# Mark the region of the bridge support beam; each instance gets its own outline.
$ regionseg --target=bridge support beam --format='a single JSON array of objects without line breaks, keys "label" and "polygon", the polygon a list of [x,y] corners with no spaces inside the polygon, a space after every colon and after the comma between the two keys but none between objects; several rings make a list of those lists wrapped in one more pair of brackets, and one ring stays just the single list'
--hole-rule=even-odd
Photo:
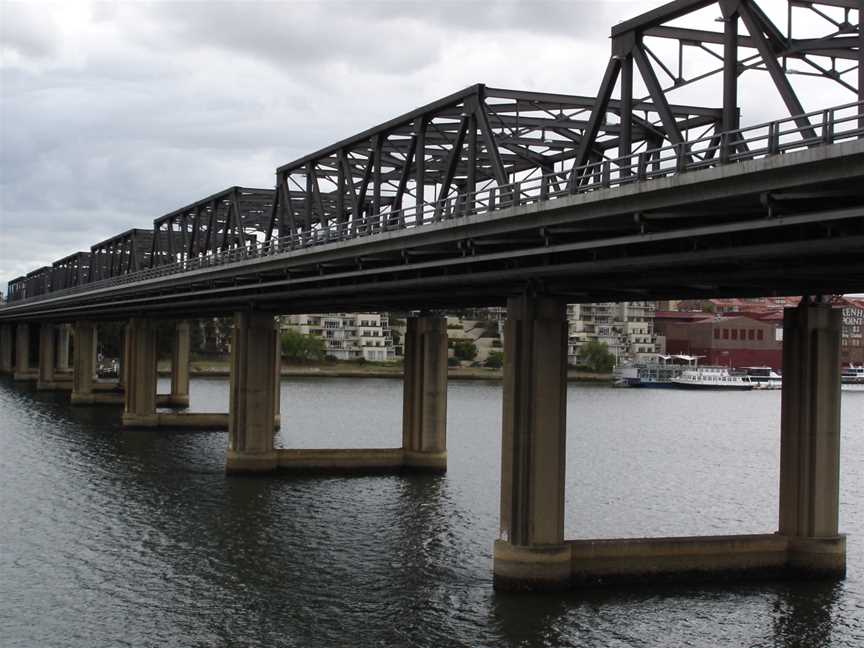
[{"label": "bridge support beam", "polygon": [[40,324],[39,343],[39,354],[38,373],[37,390],[44,391],[57,389],[55,377],[56,351],[56,344],[55,336],[57,327],[53,324],[44,322]]},{"label": "bridge support beam", "polygon": [[71,404],[92,404],[98,401],[98,397],[94,392],[95,358],[94,350],[96,342],[96,326],[94,322],[88,321],[76,321],[73,326],[73,387],[71,398]]},{"label": "bridge support beam", "polygon": [[173,337],[171,363],[171,391],[168,398],[160,398],[160,405],[165,405],[173,407],[189,407],[190,369],[189,365],[191,344],[190,339],[190,323],[185,320],[176,323]]},{"label": "bridge support beam", "polygon": [[841,382],[839,373],[842,321],[842,312],[828,304],[811,304],[803,302],[798,308],[785,310],[784,322],[779,519],[779,534],[789,539],[789,566],[804,574],[844,576],[846,569],[845,537],[839,534],[839,495]]},{"label": "bridge support beam", "polygon": [[6,324],[0,324],[0,374],[12,374],[14,365],[13,356],[13,329],[12,325]]},{"label": "bridge support beam", "polygon": [[226,464],[226,472],[231,474],[268,472],[276,469],[278,460],[273,441],[276,412],[277,375],[280,357],[277,353],[277,329],[273,314],[243,311],[235,313],[231,352],[229,426],[229,445]]},{"label": "bridge support beam", "polygon": [[500,535],[494,546],[494,584],[498,589],[562,589],[570,583],[570,550],[564,542],[567,326],[565,301],[559,299],[526,296],[509,299],[504,336],[504,377]]},{"label": "bridge support beam", "polygon": [[17,381],[30,381],[38,379],[38,369],[31,366],[30,360],[31,350],[31,331],[29,323],[20,323],[16,325],[15,334],[15,365],[13,379]]},{"label": "bridge support beam", "polygon": [[447,371],[448,343],[446,318],[436,317],[408,318],[404,346],[403,431],[403,460],[405,468],[445,472],[447,467],[446,432],[447,406]]},{"label": "bridge support beam", "polygon": [[122,418],[122,425],[129,427],[154,427],[158,425],[158,418],[156,412],[157,388],[157,369],[156,330],[153,322],[147,318],[130,318],[126,332],[124,348],[127,365],[126,372],[127,383],[125,390],[124,412]]}]

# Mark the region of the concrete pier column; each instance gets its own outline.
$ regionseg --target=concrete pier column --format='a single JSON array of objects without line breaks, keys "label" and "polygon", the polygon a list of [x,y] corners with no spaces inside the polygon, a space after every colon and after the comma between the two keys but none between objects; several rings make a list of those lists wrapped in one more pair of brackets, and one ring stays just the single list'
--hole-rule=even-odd
[{"label": "concrete pier column", "polygon": [[91,321],[76,321],[73,326],[74,341],[73,346],[73,388],[71,399],[71,404],[92,404],[94,400],[94,377],[95,373],[94,352],[96,341],[96,324]]},{"label": "concrete pier column", "polygon": [[840,405],[841,399],[840,358],[842,311],[827,304],[814,304],[803,302],[798,308],[785,310],[784,318],[783,365],[779,518],[779,534],[789,538],[789,565],[802,572],[823,575],[844,576],[846,567],[845,537],[839,534]]},{"label": "concrete pier column", "polygon": [[274,392],[274,429],[279,430],[281,427],[281,392],[282,360],[281,327],[277,318],[275,340],[275,369]]},{"label": "concrete pier column", "polygon": [[190,323],[184,320],[176,323],[172,347],[171,372],[171,382],[170,405],[178,407],[189,407],[190,369],[189,365],[191,344],[190,335]]},{"label": "concrete pier column", "polygon": [[564,544],[567,325],[564,301],[555,298],[526,296],[508,299],[508,313],[504,333],[504,377],[500,533],[494,548],[494,584],[497,589],[561,589],[570,585],[570,548]]},{"label": "concrete pier column", "polygon": [[276,346],[277,328],[273,314],[243,311],[235,313],[231,351],[229,423],[229,445],[226,464],[226,473],[250,473],[271,471],[276,468],[278,461],[273,442],[276,407],[275,365],[277,361]]},{"label": "concrete pier column", "polygon": [[0,324],[0,374],[11,374],[13,371],[13,326],[9,324]]},{"label": "concrete pier column", "polygon": [[66,324],[62,324],[56,327],[56,367],[58,371],[66,372],[70,370],[69,362],[70,340],[70,325]]},{"label": "concrete pier column", "polygon": [[121,391],[125,391],[128,381],[128,377],[127,373],[128,365],[126,358],[126,341],[128,334],[128,323],[124,323],[121,334],[122,337],[119,351],[118,366],[118,386]]},{"label": "concrete pier column", "polygon": [[31,344],[30,333],[30,325],[27,323],[18,323],[15,329],[15,365],[13,379],[17,381],[25,381],[37,378],[36,373],[30,363],[30,348]]},{"label": "concrete pier column", "polygon": [[157,380],[157,366],[156,329],[152,320],[136,317],[129,320],[124,343],[125,351],[127,383],[125,387],[124,412],[122,418],[122,425],[130,427],[154,427],[158,425],[156,410]]},{"label": "concrete pier column", "polygon": [[44,322],[40,325],[39,342],[39,356],[37,390],[51,390],[56,389],[55,374],[56,351],[55,340],[56,325]]},{"label": "concrete pier column", "polygon": [[404,467],[442,472],[446,471],[447,465],[446,434],[447,405],[447,352],[448,344],[446,318],[436,317],[408,318],[404,346],[403,429]]}]

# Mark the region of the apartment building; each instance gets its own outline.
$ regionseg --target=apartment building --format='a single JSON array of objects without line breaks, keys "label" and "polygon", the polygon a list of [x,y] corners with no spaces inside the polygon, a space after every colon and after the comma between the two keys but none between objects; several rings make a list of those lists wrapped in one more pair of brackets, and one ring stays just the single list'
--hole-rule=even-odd
[{"label": "apartment building", "polygon": [[656,307],[654,302],[638,301],[636,302],[580,304],[569,304],[567,310],[569,335],[568,344],[568,362],[575,365],[582,345],[589,341],[597,341],[605,343],[618,362],[630,360],[640,360],[657,352],[653,324]]},{"label": "apartment building", "polygon": [[333,313],[329,314],[307,314],[291,315],[283,318],[283,327],[293,328],[304,334],[317,336],[324,340],[327,355],[340,360],[361,360],[384,362],[395,360],[395,355],[389,320],[387,314],[371,313]]}]

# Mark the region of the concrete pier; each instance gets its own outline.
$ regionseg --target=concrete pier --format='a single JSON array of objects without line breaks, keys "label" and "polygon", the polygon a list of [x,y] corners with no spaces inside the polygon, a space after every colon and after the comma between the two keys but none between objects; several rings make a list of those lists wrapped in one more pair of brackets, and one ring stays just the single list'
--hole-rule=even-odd
[{"label": "concrete pier", "polygon": [[257,473],[275,470],[279,461],[273,442],[276,407],[277,374],[279,357],[276,352],[278,336],[276,322],[272,314],[240,311],[235,314],[231,351],[229,421],[229,444],[226,463],[226,473]]},{"label": "concrete pier", "polygon": [[17,381],[29,381],[38,379],[38,369],[31,366],[30,357],[31,336],[30,325],[27,323],[18,323],[15,329],[15,363],[13,379]]},{"label": "concrete pier", "polygon": [[156,414],[157,388],[157,364],[156,331],[153,321],[145,318],[131,318],[128,324],[124,344],[126,364],[126,373],[125,400],[122,424],[128,427],[154,427],[158,425],[158,418]]},{"label": "concrete pier", "polygon": [[779,534],[790,538],[790,565],[801,571],[843,577],[846,569],[845,540],[839,533],[840,419],[841,384],[839,371],[842,322],[842,312],[828,304],[810,304],[803,302],[798,308],[785,310],[784,320],[782,408],[779,516]]},{"label": "concrete pier", "polygon": [[74,341],[73,348],[73,387],[70,399],[72,404],[92,404],[98,401],[98,397],[94,389],[95,364],[94,357],[94,349],[96,342],[96,332],[95,323],[88,321],[76,321],[73,326]]},{"label": "concrete pier", "polygon": [[60,372],[64,373],[70,371],[70,339],[71,333],[69,324],[56,325],[56,369]]},{"label": "concrete pier", "polygon": [[715,581],[763,578],[843,578],[846,570],[846,539],[838,530],[840,443],[840,353],[842,312],[826,304],[803,303],[799,308],[787,310],[784,319],[784,364],[782,401],[779,532],[772,534],[693,537],[563,540],[565,412],[561,345],[567,341],[563,325],[563,305],[552,300],[522,297],[510,300],[505,333],[505,362],[500,537],[494,548],[494,584],[500,590],[549,590],[602,585],[675,581]]},{"label": "concrete pier", "polygon": [[159,404],[165,404],[172,407],[189,407],[190,370],[189,366],[190,356],[190,323],[184,320],[176,323],[172,344],[171,369],[171,391],[168,400],[163,399]]},{"label": "concrete pier", "polygon": [[569,586],[571,551],[564,542],[564,507],[567,329],[565,301],[555,298],[524,296],[509,299],[504,336],[504,375],[500,533],[494,548],[494,580],[496,588],[509,589],[539,588],[557,589]]},{"label": "concrete pier", "polygon": [[436,317],[408,318],[404,346],[403,429],[403,467],[440,472],[445,472],[447,465],[446,432],[447,408],[447,367],[448,343],[446,318]]},{"label": "concrete pier", "polygon": [[38,371],[37,390],[44,391],[57,389],[57,385],[55,380],[56,360],[56,341],[55,337],[56,329],[55,325],[44,321],[40,326],[39,341],[39,356]]},{"label": "concrete pier", "polygon": [[0,374],[12,374],[14,365],[13,350],[13,326],[8,324],[0,324]]}]

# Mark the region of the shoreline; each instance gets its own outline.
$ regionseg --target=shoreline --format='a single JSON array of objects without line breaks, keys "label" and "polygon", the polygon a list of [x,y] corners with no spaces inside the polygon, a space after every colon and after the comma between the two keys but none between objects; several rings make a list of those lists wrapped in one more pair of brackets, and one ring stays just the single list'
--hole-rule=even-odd
[{"label": "shoreline", "polygon": [[[283,365],[280,373],[283,378],[372,378],[402,379],[403,375],[402,366],[390,368],[378,366],[371,367],[311,366]],[[503,371],[499,369],[465,367],[463,368],[449,368],[448,373],[448,381],[473,380],[499,382],[503,380]],[[190,377],[229,377],[230,373],[227,363],[198,362],[194,361],[190,363]],[[612,384],[614,380],[613,374],[599,374],[581,371],[569,370],[566,381],[599,384]],[[171,370],[161,365],[158,371],[159,376],[169,376]]]}]

